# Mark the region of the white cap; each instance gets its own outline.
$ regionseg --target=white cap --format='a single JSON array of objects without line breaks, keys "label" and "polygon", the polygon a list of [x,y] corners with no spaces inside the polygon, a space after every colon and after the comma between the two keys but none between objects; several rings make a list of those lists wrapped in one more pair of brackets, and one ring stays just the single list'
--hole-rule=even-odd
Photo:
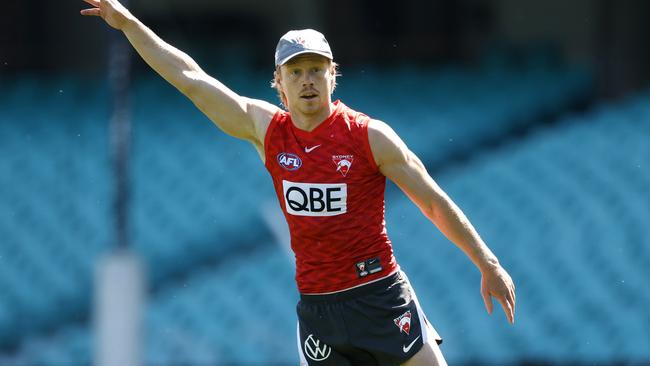
[{"label": "white cap", "polygon": [[332,60],[333,56],[329,45],[323,34],[313,29],[304,29],[302,30],[291,30],[281,37],[277,45],[275,55],[275,65],[279,66],[284,64],[294,57],[303,54],[310,53],[319,54]]}]

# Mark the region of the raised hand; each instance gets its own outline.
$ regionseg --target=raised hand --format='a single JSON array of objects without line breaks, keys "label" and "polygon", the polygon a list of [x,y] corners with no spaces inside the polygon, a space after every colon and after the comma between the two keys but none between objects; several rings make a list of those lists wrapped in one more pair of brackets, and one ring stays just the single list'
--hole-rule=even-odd
[{"label": "raised hand", "polygon": [[88,16],[98,16],[105,20],[107,24],[116,29],[122,30],[128,20],[132,16],[128,10],[120,3],[116,0],[83,0],[94,7],[92,8],[81,10],[81,15]]},{"label": "raised hand", "polygon": [[514,284],[509,274],[500,265],[486,270],[482,271],[481,289],[481,293],[485,303],[486,308],[489,314],[491,314],[493,310],[493,305],[491,297],[495,297],[502,307],[510,323],[514,325],[515,303],[516,301],[515,288]]}]

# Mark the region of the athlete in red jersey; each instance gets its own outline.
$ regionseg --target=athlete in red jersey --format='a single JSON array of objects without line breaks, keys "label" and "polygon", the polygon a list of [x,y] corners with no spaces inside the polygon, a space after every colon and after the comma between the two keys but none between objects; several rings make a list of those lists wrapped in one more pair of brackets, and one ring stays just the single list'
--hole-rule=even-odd
[{"label": "athlete in red jersey", "polygon": [[492,312],[492,296],[499,301],[509,321],[514,322],[515,294],[513,281],[462,212],[431,178],[421,162],[386,123],[370,119],[347,108],[341,103],[332,103],[331,98],[336,82],[336,68],[330,48],[322,34],[312,30],[290,31],[282,37],[276,50],[275,86],[288,113],[269,103],[240,96],[204,72],[189,56],[161,40],[116,0],[84,0],[94,7],[81,11],[83,15],[100,16],[111,26],[122,31],[139,54],[152,68],[189,98],[224,132],[252,143],[272,176],[279,200],[289,223],[298,267],[297,279],[302,296],[298,309],[298,337],[302,364],[326,365],[447,365],[437,344],[440,340],[421,310],[405,275],[397,269],[383,225],[383,202],[384,176],[395,182],[435,225],[474,262],[482,274],[481,291],[488,313]]},{"label": "athlete in red jersey", "polygon": [[[386,231],[384,219],[384,199],[385,177],[379,170],[374,160],[368,140],[368,117],[353,111],[337,100],[332,114],[312,132],[299,129],[293,124],[289,113],[278,111],[268,127],[265,144],[266,166],[272,176],[279,201],[288,222],[292,241],[292,248],[296,255],[297,273],[296,278],[300,293],[307,294],[341,291],[388,275],[396,271],[397,267]],[[376,268],[359,277],[357,264],[373,258],[377,258]]]}]

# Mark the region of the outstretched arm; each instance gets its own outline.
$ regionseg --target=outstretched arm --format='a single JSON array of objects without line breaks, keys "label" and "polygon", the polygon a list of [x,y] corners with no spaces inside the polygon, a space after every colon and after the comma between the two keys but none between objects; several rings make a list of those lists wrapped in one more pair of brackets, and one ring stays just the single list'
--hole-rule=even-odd
[{"label": "outstretched arm", "polygon": [[410,151],[404,143],[390,127],[381,121],[374,120],[370,122],[368,135],[371,147],[376,162],[381,172],[399,186],[421,210],[425,216],[433,222],[445,236],[462,249],[478,268],[482,274],[481,291],[488,313],[492,313],[493,307],[491,296],[496,298],[501,304],[510,322],[514,324],[515,300],[515,289],[513,281],[506,271],[501,266],[497,258],[483,241],[464,214],[430,176],[422,163],[414,153]]},{"label": "outstretched arm", "polygon": [[218,81],[205,73],[191,57],[181,51],[166,43],[134,16],[121,4],[116,0],[83,0],[94,7],[80,11],[82,15],[99,16],[105,20],[110,26],[123,32],[131,44],[145,61],[160,75],[194,102],[196,106],[210,118],[220,129],[233,136],[250,141],[254,144],[263,157],[263,149],[264,135],[271,119],[278,108],[265,102],[240,96]]}]

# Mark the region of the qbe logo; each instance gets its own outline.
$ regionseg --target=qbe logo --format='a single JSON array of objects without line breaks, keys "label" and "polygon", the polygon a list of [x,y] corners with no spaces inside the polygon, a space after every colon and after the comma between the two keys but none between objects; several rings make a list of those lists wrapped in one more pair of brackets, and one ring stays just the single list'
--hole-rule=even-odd
[{"label": "qbe logo", "polygon": [[343,214],[347,212],[347,187],[346,183],[336,184],[299,183],[283,180],[283,189],[286,211],[290,214],[300,216],[333,216]]}]

